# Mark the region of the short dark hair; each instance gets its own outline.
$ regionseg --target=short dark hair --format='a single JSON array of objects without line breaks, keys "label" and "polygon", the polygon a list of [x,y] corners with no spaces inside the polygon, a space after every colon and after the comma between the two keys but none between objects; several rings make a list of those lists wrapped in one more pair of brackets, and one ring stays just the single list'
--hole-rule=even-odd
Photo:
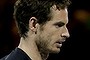
[{"label": "short dark hair", "polygon": [[55,4],[59,10],[59,8],[64,8],[68,6],[70,3],[70,1],[68,0],[19,0],[17,1],[16,2],[14,6],[14,16],[19,29],[19,32],[21,37],[25,37],[27,32],[29,28],[28,23],[29,25],[29,19],[32,17],[36,17],[38,21],[37,22],[37,23],[42,24],[43,24],[49,19],[47,18],[51,18],[48,16],[50,13],[50,7],[51,7]]}]

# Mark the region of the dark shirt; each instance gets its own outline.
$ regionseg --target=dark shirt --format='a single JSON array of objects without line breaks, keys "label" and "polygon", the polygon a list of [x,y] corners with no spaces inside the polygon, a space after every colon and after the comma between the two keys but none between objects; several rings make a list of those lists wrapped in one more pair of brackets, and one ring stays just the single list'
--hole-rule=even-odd
[{"label": "dark shirt", "polygon": [[12,51],[9,55],[6,56],[1,59],[0,60],[31,60],[29,56],[22,50],[18,48],[16,48],[16,49]]}]

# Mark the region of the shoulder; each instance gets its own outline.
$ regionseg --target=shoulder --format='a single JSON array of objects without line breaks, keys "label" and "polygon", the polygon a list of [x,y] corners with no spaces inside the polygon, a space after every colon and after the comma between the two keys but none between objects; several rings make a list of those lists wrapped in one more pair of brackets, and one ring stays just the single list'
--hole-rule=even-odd
[{"label": "shoulder", "polygon": [[2,58],[0,60],[6,60],[6,59],[8,55],[7,55]]},{"label": "shoulder", "polygon": [[0,60],[31,60],[29,56],[22,50],[18,48],[16,48],[16,49],[12,51],[9,55],[6,56],[1,59]]},{"label": "shoulder", "polygon": [[11,57],[12,53],[12,52],[8,55],[7,55],[0,59],[1,60],[12,60],[8,58],[13,58]]}]

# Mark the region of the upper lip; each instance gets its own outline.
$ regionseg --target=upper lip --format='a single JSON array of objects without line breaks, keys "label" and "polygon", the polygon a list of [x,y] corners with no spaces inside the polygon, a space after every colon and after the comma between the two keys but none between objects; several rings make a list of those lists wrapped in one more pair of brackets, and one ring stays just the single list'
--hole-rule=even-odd
[{"label": "upper lip", "polygon": [[61,44],[67,40],[65,39],[61,39],[59,40],[55,43],[60,43]]}]

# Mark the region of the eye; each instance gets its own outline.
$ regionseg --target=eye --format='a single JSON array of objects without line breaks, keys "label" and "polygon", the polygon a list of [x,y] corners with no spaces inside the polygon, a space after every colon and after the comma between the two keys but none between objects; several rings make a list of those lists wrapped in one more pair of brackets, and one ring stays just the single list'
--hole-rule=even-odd
[{"label": "eye", "polygon": [[58,22],[54,24],[56,28],[59,28],[65,25],[63,22]]},{"label": "eye", "polygon": [[62,27],[64,25],[58,24],[54,26],[57,28]]}]

